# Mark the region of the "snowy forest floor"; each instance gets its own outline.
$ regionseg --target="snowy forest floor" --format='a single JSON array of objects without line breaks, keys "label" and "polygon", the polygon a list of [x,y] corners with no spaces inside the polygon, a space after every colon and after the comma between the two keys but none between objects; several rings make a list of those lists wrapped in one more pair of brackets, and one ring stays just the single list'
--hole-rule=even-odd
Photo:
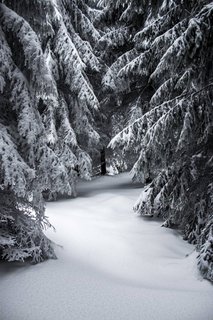
[{"label": "snowy forest floor", "polygon": [[58,260],[47,261],[35,266],[0,263],[0,320],[131,320],[213,320],[213,286],[199,276],[196,266],[196,253],[193,246],[183,241],[180,235],[174,230],[161,228],[161,221],[149,220],[139,217],[132,213],[132,208],[142,189],[135,185],[131,184],[131,177],[127,174],[122,174],[118,176],[97,178],[90,182],[79,183],[78,192],[78,198],[51,203],[47,204],[47,215],[52,223],[56,228],[56,233],[50,231],[46,232],[52,240],[63,246],[56,249]]}]

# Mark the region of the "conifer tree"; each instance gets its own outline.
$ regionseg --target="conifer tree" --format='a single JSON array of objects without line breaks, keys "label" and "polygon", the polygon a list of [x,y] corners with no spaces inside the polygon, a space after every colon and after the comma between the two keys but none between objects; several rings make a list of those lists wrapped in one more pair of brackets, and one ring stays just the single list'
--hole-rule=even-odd
[{"label": "conifer tree", "polygon": [[55,256],[51,242],[44,236],[42,229],[51,226],[45,216],[45,208],[43,196],[54,199],[60,195],[76,195],[75,186],[77,175],[84,178],[90,178],[91,170],[91,158],[88,151],[97,147],[99,142],[99,137],[94,124],[94,116],[98,112],[99,104],[86,72],[98,73],[101,66],[100,62],[93,52],[93,48],[100,35],[93,26],[92,17],[95,11],[83,2],[75,1],[55,0],[15,1],[7,0],[0,4],[0,55],[1,59],[0,68],[1,113],[0,120],[0,141],[1,155],[0,159],[1,181],[0,232],[0,251],[1,257],[10,261],[30,259],[35,262]]},{"label": "conifer tree", "polygon": [[[212,214],[212,126],[213,122],[212,101],[212,76],[213,72],[212,61],[213,2],[207,1],[159,1],[155,7],[150,0],[150,6],[141,3],[139,12],[144,12],[144,21],[141,26],[141,30],[134,35],[134,48],[120,56],[111,66],[105,76],[105,82],[116,92],[127,92],[137,87],[139,82],[143,89],[139,96],[142,100],[144,92],[148,102],[141,105],[142,115],[121,131],[111,142],[111,148],[121,148],[123,152],[134,149],[138,158],[133,168],[134,180],[145,183],[151,182],[135,206],[135,210],[141,215],[163,217],[165,221],[164,225],[170,227],[178,227],[183,233],[185,239],[195,244],[200,252],[198,258],[198,266],[205,278],[213,280],[212,230],[213,219]],[[133,5],[137,1],[131,1],[129,5]]]}]

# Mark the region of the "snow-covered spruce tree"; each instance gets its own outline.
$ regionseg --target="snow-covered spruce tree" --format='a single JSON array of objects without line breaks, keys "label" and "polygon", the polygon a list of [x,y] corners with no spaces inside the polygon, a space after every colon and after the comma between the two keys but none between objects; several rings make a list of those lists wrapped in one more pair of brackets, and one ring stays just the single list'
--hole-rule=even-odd
[{"label": "snow-covered spruce tree", "polygon": [[[4,5],[0,5],[0,17],[1,25],[0,29],[1,81],[1,117],[0,123],[1,127],[0,134],[1,157],[0,155],[1,171],[0,240],[0,245],[1,257],[10,261],[19,260],[23,260],[30,257],[35,262],[48,257],[54,257],[54,253],[50,241],[46,238],[42,232],[43,227],[50,225],[44,215],[44,204],[41,193],[39,189],[39,184],[35,182],[36,178],[35,162],[37,161],[35,151],[37,140],[44,148],[43,131],[42,123],[34,108],[34,102],[35,98],[33,90],[37,85],[32,83],[32,90],[30,87],[25,75],[21,71],[13,60],[12,50],[7,41],[7,32],[6,27],[7,23],[15,29],[13,33],[20,37],[24,35],[24,31],[31,35],[32,47],[27,47],[26,55],[29,54],[30,49],[38,50],[36,37],[30,28],[23,23],[22,28],[20,22],[18,27],[8,22],[17,16]],[[38,67],[43,68],[39,55],[37,57]],[[38,79],[39,91],[45,78],[40,79],[40,84]],[[20,40],[27,41],[23,36]]]},{"label": "snow-covered spruce tree", "polygon": [[[104,115],[104,123],[103,128],[107,128],[102,136],[105,136],[105,144],[107,144],[115,134],[119,132],[128,122],[133,120],[133,117],[141,112],[140,100],[137,95],[137,89],[132,91],[115,90],[111,76],[111,66],[113,66],[125,52],[132,51],[133,47],[134,47],[133,38],[138,29],[138,23],[136,17],[131,9],[132,16],[126,19],[124,12],[128,11],[129,3],[128,1],[97,1],[100,8],[101,9],[94,22],[97,27],[99,28],[101,36],[95,48],[98,55],[105,63],[105,75],[102,82],[102,88],[100,97],[102,114]],[[118,160],[118,153],[116,159],[112,153],[108,148],[107,153],[108,161],[113,167],[125,170],[127,168],[127,164],[121,156]],[[137,17],[141,17],[139,11]]]},{"label": "snow-covered spruce tree", "polygon": [[[101,68],[100,62],[93,53],[93,47],[98,40],[99,34],[93,25],[89,18],[93,11],[86,5],[84,1],[42,1],[36,0],[38,9],[37,18],[31,7],[33,3],[29,1],[25,0],[24,11],[22,6],[16,5],[16,9],[32,26],[36,31],[40,40],[48,67],[52,76],[56,94],[52,96],[51,102],[49,96],[40,97],[39,108],[45,127],[48,132],[48,137],[51,149],[55,151],[58,156],[63,158],[72,157],[72,161],[66,161],[69,166],[68,170],[71,182],[76,174],[76,167],[80,176],[89,178],[91,171],[91,160],[87,153],[92,151],[94,152],[98,145],[99,136],[95,129],[94,117],[98,112],[99,104],[89,79],[90,75],[95,78]],[[42,3],[45,4],[45,9],[49,14],[45,15],[45,19],[42,24],[37,22],[42,15]],[[66,146],[68,140],[73,154],[67,155],[68,150],[64,147],[65,153],[61,152],[61,147],[65,142]],[[67,109],[67,116],[63,116],[63,121],[61,118],[61,110],[58,106],[58,101],[62,101],[63,108]],[[60,136],[56,136],[58,128],[61,124]],[[66,127],[66,132],[62,133],[68,123],[70,127]],[[67,117],[68,119],[65,125],[63,123]],[[73,136],[70,140],[68,134]],[[52,188],[51,195],[54,193]],[[35,20],[35,24],[31,22]],[[45,31],[49,28],[49,32]],[[67,135],[67,139],[63,138]]]},{"label": "snow-covered spruce tree", "polygon": [[[159,2],[148,0],[141,1],[135,0],[127,1],[123,0],[115,1],[107,0],[109,1],[99,1],[100,8],[103,6],[102,13],[98,16],[96,22],[103,33],[98,43],[97,51],[106,64],[106,71],[102,82],[104,94],[104,98],[101,104],[105,107],[102,109],[109,111],[108,121],[111,128],[111,138],[120,131],[121,127],[125,127],[135,119],[148,110],[147,102],[150,98],[154,91],[152,86],[148,84],[148,75],[139,73],[134,69],[134,74],[126,76],[120,73],[124,67],[129,65],[134,59],[136,63],[134,67],[137,70],[137,59],[140,55],[142,51],[140,47],[136,45],[134,38],[149,21],[157,15],[157,11],[159,7]],[[132,149],[127,156],[128,160],[123,168],[131,166],[137,158]],[[115,149],[117,158],[124,158]],[[175,13],[172,19],[176,19]]]},{"label": "snow-covered spruce tree", "polygon": [[[13,1],[7,0],[0,4],[0,91],[1,95],[0,140],[1,203],[0,208],[0,253],[2,258],[12,261],[30,259],[35,262],[51,257],[55,257],[51,243],[45,236],[42,230],[50,225],[44,214],[44,204],[43,195],[54,198],[61,194],[70,195],[75,195],[75,182],[77,175],[88,179],[91,171],[91,159],[88,153],[89,149],[97,145],[99,137],[94,127],[93,117],[99,106],[98,102],[87,76],[87,71],[99,72],[100,62],[92,52],[92,45],[87,41],[90,37],[94,43],[98,35],[87,15],[94,13],[85,5],[86,10],[84,14],[79,1],[66,1],[34,0]],[[78,35],[75,28],[81,28]]]},{"label": "snow-covered spruce tree", "polygon": [[163,217],[165,221],[164,225],[170,227],[177,227],[182,231],[185,239],[196,245],[199,251],[198,266],[204,277],[213,281],[213,249],[212,230],[213,226],[212,203],[213,150],[212,146],[213,130],[213,110],[212,106],[213,78],[212,53],[213,39],[213,2],[207,1],[159,1],[154,13],[147,15],[147,19],[139,31],[134,37],[135,44],[133,54],[129,51],[119,58],[109,69],[105,77],[109,85],[116,91],[128,90],[140,82],[143,86],[152,87],[153,91],[144,109],[142,108],[143,115],[121,131],[111,142],[111,148],[121,148],[123,152],[134,149],[138,155],[138,159],[133,167],[134,179],[145,183],[149,181],[150,183],[135,206],[135,210],[141,215]]}]

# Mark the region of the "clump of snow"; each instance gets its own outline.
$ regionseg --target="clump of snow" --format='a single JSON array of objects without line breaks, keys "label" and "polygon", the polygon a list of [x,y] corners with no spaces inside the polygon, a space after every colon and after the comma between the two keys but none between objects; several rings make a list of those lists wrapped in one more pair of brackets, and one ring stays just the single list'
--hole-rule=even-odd
[{"label": "clump of snow", "polygon": [[132,213],[132,208],[141,191],[140,185],[131,184],[131,178],[127,173],[119,175],[97,178],[92,181],[81,183],[78,188],[79,198],[61,201],[47,204],[47,214],[56,228],[56,234],[49,230],[48,235],[57,243],[63,246],[57,248],[58,260],[48,261],[39,265],[19,267],[15,264],[1,263],[0,268],[0,300],[1,320],[120,320],[175,320],[212,320],[213,314],[213,306],[212,302],[213,288],[211,284],[199,276],[196,265],[196,253],[193,246],[183,241],[176,231],[160,227],[163,222],[139,217]]}]

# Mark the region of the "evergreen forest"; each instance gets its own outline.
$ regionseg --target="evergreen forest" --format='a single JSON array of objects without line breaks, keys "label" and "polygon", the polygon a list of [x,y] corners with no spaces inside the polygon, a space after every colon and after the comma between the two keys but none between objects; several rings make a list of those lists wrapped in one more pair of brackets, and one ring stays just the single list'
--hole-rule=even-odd
[{"label": "evergreen forest", "polygon": [[110,166],[115,173],[131,170],[134,182],[144,186],[141,195],[135,204],[134,211],[141,216],[163,219],[163,227],[178,230],[184,240],[194,245],[197,251],[197,262],[198,270],[204,278],[213,281],[213,2],[206,0],[15,0],[0,0],[0,255],[2,260],[39,262],[56,257],[53,242],[44,234],[47,228],[54,228],[46,215],[45,209],[47,201],[78,196],[76,188],[80,179],[90,180],[94,175],[106,173]]}]

